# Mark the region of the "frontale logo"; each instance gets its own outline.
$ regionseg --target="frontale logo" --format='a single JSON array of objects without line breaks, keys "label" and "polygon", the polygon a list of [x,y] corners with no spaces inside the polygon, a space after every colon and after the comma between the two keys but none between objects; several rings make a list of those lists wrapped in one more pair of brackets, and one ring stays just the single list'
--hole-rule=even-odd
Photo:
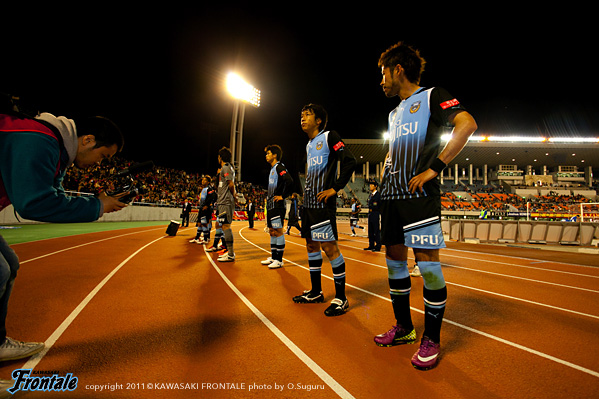
[{"label": "frontale logo", "polygon": [[59,392],[72,391],[77,388],[78,378],[69,373],[63,376],[56,374],[49,376],[31,376],[32,372],[32,369],[17,369],[12,372],[11,376],[15,382],[13,386],[7,390],[9,393],[13,394],[19,391],[42,391]]}]

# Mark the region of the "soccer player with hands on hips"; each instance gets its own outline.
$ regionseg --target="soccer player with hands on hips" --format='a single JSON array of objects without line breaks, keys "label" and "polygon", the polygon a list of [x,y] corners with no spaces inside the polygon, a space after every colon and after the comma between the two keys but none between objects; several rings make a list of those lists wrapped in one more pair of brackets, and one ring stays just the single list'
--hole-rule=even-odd
[{"label": "soccer player with hands on hips", "polygon": [[[382,53],[379,60],[382,76],[381,87],[388,98],[399,97],[401,103],[388,115],[389,151],[385,162],[381,185],[381,241],[386,247],[386,259],[393,312],[397,322],[390,330],[373,338],[378,346],[390,346],[416,342],[416,332],[411,319],[409,295],[411,290],[411,283],[407,265],[408,247],[412,248],[423,278],[423,294],[425,315],[424,330],[419,349],[412,358],[412,364],[416,369],[426,370],[436,366],[439,358],[441,326],[447,299],[447,291],[439,256],[440,249],[445,247],[441,226],[440,184],[437,177],[463,148],[471,134],[477,129],[477,124],[461,103],[444,89],[437,87],[420,87],[420,80],[425,63],[418,50],[399,42]],[[451,138],[445,146],[441,148],[441,136],[453,128]]]}]

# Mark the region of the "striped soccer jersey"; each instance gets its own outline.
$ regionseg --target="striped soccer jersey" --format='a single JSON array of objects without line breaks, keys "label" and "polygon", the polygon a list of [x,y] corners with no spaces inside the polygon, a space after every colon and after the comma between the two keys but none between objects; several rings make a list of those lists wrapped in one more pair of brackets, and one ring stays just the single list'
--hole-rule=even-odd
[{"label": "striped soccer jersey", "polygon": [[441,136],[452,128],[447,119],[456,111],[465,109],[460,103],[445,90],[441,88],[421,88],[409,97],[401,102],[389,115],[388,123],[389,141],[389,156],[385,164],[384,173],[381,186],[381,199],[385,200],[418,198],[424,196],[432,196],[440,194],[439,183],[437,179],[432,179],[424,185],[422,194],[419,190],[411,194],[408,187],[409,182],[412,178],[428,169],[435,158],[439,155],[441,148]]},{"label": "striped soccer jersey", "polygon": [[[307,169],[304,193],[304,208],[323,208],[326,206],[335,207],[336,197],[331,197],[326,204],[318,201],[317,198],[318,193],[333,187],[337,192],[345,187],[351,176],[354,171],[356,160],[349,150],[345,146],[341,138],[337,132],[333,131],[322,131],[318,135],[308,142],[306,147],[307,157]],[[337,160],[340,164],[339,177],[336,176],[337,172]]]},{"label": "striped soccer jersey", "polygon": [[278,196],[287,197],[290,193],[291,188],[293,181],[283,164],[278,161],[271,169],[269,176],[269,180],[267,196],[267,209],[280,208],[284,208],[285,204],[284,200],[274,201],[272,197]]}]

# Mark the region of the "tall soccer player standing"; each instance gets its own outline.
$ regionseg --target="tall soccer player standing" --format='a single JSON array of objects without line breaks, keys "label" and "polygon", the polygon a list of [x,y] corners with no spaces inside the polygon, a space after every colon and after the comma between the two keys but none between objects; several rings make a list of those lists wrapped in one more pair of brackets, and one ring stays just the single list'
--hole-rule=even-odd
[{"label": "tall soccer player standing", "polygon": [[[327,112],[321,105],[309,104],[301,110],[301,127],[309,139],[306,149],[307,153],[307,167],[302,216],[301,235],[306,239],[311,285],[311,289],[293,298],[295,303],[322,303],[324,299],[321,286],[321,268],[323,260],[321,250],[325,252],[332,266],[335,286],[335,297],[325,312],[325,316],[338,316],[344,314],[349,306],[345,291],[345,262],[337,244],[336,207],[337,192],[344,188],[354,171],[356,161],[336,131],[324,131],[328,120]],[[340,166],[337,172],[338,162]]]},{"label": "tall soccer player standing", "polygon": [[282,150],[279,145],[273,144],[265,148],[265,156],[266,162],[272,167],[269,176],[267,203],[267,225],[269,229],[271,248],[271,257],[261,262],[262,264],[267,265],[271,269],[279,268],[283,266],[283,255],[285,247],[285,240],[283,228],[286,210],[284,199],[291,193],[293,181],[286,168],[280,161],[282,157]]},{"label": "tall soccer player standing", "polygon": [[[412,323],[409,298],[411,283],[407,265],[408,246],[412,248],[421,271],[424,283],[423,292],[425,312],[424,331],[419,350],[413,356],[411,362],[415,368],[425,370],[435,367],[438,361],[440,348],[440,333],[447,297],[447,291],[439,256],[440,249],[445,247],[440,220],[441,215],[440,186],[437,177],[450,161],[462,150],[471,134],[478,128],[475,120],[456,99],[445,90],[437,87],[427,88],[419,86],[425,63],[418,50],[399,42],[382,53],[378,63],[382,73],[381,87],[387,97],[399,97],[401,102],[389,115],[388,123],[389,141],[389,152],[385,163],[381,191],[381,241],[386,247],[386,260],[392,305],[397,324],[388,331],[373,338],[378,346],[390,346],[416,342],[416,333]],[[440,136],[453,127],[451,139],[442,149]]]},{"label": "tall soccer player standing", "polygon": [[233,236],[231,228],[236,200],[235,197],[235,188],[234,184],[235,178],[235,174],[234,169],[231,163],[232,154],[229,148],[224,147],[219,150],[218,157],[218,161],[220,166],[219,179],[217,190],[217,216],[218,222],[222,227],[226,245],[227,251],[216,259],[221,262],[231,262],[235,260],[235,254],[233,248]]}]

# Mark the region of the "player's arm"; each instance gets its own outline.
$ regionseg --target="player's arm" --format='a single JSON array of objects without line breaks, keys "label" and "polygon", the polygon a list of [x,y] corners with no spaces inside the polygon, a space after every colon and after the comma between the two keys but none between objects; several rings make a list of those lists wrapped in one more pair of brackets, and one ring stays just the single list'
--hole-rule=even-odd
[{"label": "player's arm", "polygon": [[466,144],[469,138],[477,129],[477,125],[472,115],[465,111],[454,113],[450,119],[450,123],[454,125],[454,127],[451,140],[449,140],[445,147],[439,155],[438,158],[446,164],[449,164],[462,150]]},{"label": "player's arm", "polygon": [[339,178],[333,183],[333,187],[318,193],[317,198],[319,202],[325,202],[330,198],[336,195],[349,181],[355,169],[356,164],[356,160],[352,153],[345,146],[339,135],[335,132],[331,131],[328,136],[329,144],[329,148],[333,150],[335,155],[335,160],[340,162]]},{"label": "player's arm", "polygon": [[[472,115],[465,111],[458,111],[452,114],[448,120],[454,127],[451,140],[449,140],[435,162],[442,162],[442,166],[451,162],[462,150],[470,137],[477,130],[477,125]],[[423,185],[434,178],[440,173],[430,168],[411,179],[409,183],[409,189],[412,193],[418,190],[422,192]]]}]

